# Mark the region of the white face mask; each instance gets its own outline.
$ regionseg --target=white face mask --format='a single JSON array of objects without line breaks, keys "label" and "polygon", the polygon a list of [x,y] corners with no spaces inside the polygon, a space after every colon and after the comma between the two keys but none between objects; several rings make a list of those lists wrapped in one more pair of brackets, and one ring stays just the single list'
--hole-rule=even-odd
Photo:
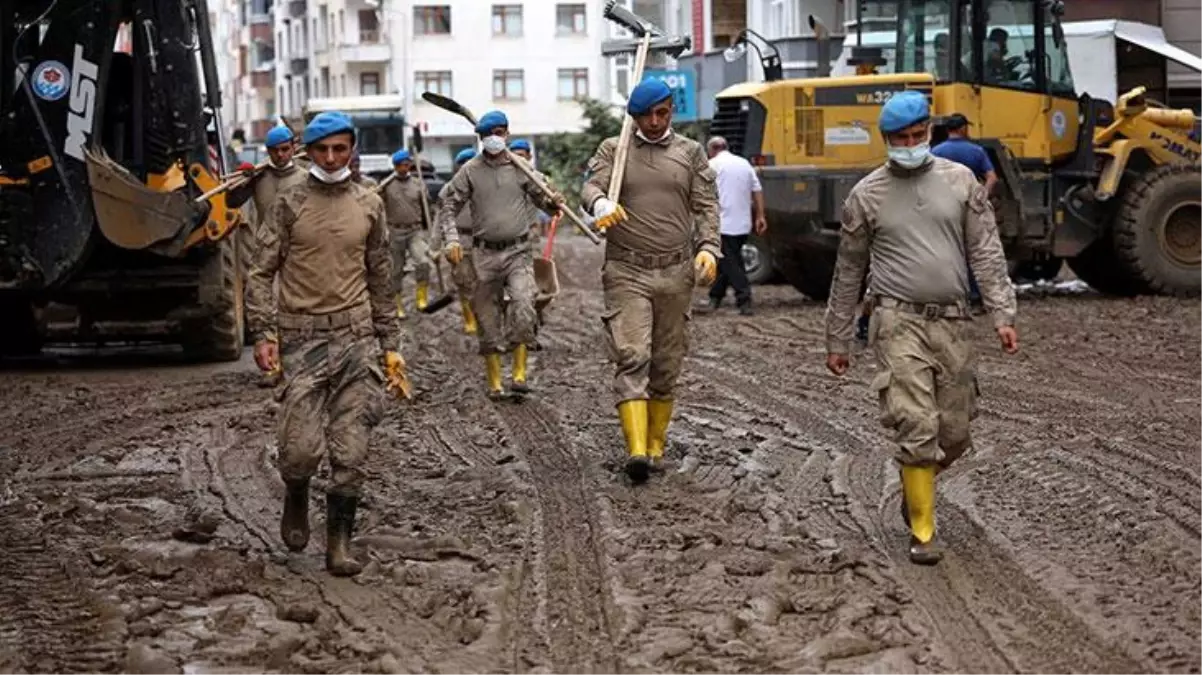
[{"label": "white face mask", "polygon": [[668,127],[660,137],[656,139],[649,139],[641,130],[636,128],[635,132],[636,136],[645,141],[651,143],[659,143],[664,141],[672,135],[672,128]]},{"label": "white face mask", "polygon": [[486,153],[494,155],[503,152],[506,146],[505,139],[499,136],[493,135],[485,137],[482,141],[482,148]]},{"label": "white face mask", "polygon": [[334,184],[346,181],[351,177],[352,173],[348,165],[333,173],[327,172],[319,166],[315,164],[310,167],[310,173],[316,178],[324,183],[330,184]]},{"label": "white face mask", "polygon": [[888,150],[889,159],[902,168],[911,169],[918,168],[928,159],[930,151],[930,146],[929,142],[925,142],[918,145],[910,147],[896,147],[890,146]]},{"label": "white face mask", "polygon": [[290,168],[294,166],[295,162],[290,158],[289,161],[283,165],[279,165],[272,161],[271,162],[271,166],[278,170],[285,170]]}]

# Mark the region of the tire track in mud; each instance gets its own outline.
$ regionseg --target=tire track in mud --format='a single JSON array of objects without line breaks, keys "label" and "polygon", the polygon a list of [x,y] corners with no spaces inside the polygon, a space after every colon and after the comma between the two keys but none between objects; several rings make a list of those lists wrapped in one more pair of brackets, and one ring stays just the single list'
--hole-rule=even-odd
[{"label": "tire track in mud", "polygon": [[[613,651],[613,612],[598,513],[592,509],[585,463],[578,454],[570,450],[570,438],[551,411],[538,401],[528,400],[498,409],[497,414],[511,433],[515,447],[530,470],[530,479],[538,504],[538,537],[534,559],[540,578],[534,590],[539,596],[537,613],[543,623],[538,629],[546,643],[551,669],[555,672],[614,672],[617,666],[617,658]],[[514,618],[522,623],[514,649],[528,658],[539,651],[531,645],[529,616]]]}]

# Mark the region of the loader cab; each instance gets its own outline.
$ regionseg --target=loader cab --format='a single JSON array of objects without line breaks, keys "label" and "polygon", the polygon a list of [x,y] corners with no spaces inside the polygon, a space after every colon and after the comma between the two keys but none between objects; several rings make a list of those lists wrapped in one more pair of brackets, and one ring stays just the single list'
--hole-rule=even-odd
[{"label": "loader cab", "polygon": [[879,74],[925,73],[934,77],[933,108],[938,117],[960,112],[972,120],[974,137],[996,139],[1022,160],[1052,163],[1070,156],[1075,149],[1078,123],[1077,97],[1069,64],[1068,46],[1060,20],[1063,10],[1062,0],[865,0],[859,3],[854,48],[879,50],[886,62],[876,67]]}]

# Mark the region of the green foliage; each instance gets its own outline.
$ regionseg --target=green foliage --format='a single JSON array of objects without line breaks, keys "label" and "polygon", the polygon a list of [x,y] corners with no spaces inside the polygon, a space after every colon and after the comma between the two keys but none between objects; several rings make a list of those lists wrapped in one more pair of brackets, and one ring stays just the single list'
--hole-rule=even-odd
[{"label": "green foliage", "polygon": [[622,120],[605,103],[592,99],[582,99],[580,103],[585,121],[583,131],[558,133],[539,139],[538,167],[568,199],[570,204],[578,204],[588,162],[604,139],[621,134]]}]

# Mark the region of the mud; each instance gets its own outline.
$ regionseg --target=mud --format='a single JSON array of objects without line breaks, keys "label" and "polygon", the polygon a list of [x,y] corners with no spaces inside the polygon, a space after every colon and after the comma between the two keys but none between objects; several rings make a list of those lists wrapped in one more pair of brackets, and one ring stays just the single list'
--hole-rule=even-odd
[{"label": "mud", "polygon": [[303,554],[288,554],[277,537],[283,487],[274,471],[276,402],[256,385],[249,361],[221,368],[174,365],[164,356],[64,354],[6,368],[0,393],[0,667],[4,671],[202,672],[616,672],[1200,672],[1200,644],[1200,311],[1197,302],[1036,293],[1021,300],[1023,353],[1004,358],[985,321],[976,322],[983,396],[974,452],[940,478],[939,529],[949,553],[937,568],[917,568],[907,562],[896,478],[868,388],[872,363],[859,357],[843,381],[824,372],[820,306],[783,287],[757,287],[758,315],[746,319],[729,310],[692,319],[692,345],[664,474],[635,489],[621,476],[621,442],[598,334],[601,301],[598,251],[569,237],[557,253],[563,291],[548,310],[542,350],[532,355],[533,397],[522,404],[490,403],[473,338],[461,335],[455,308],[431,317],[409,314],[405,352],[418,393],[414,403],[395,406],[378,430],[355,548],[370,564],[358,579],[333,579],[323,572],[323,479],[311,501],[314,540]]}]

